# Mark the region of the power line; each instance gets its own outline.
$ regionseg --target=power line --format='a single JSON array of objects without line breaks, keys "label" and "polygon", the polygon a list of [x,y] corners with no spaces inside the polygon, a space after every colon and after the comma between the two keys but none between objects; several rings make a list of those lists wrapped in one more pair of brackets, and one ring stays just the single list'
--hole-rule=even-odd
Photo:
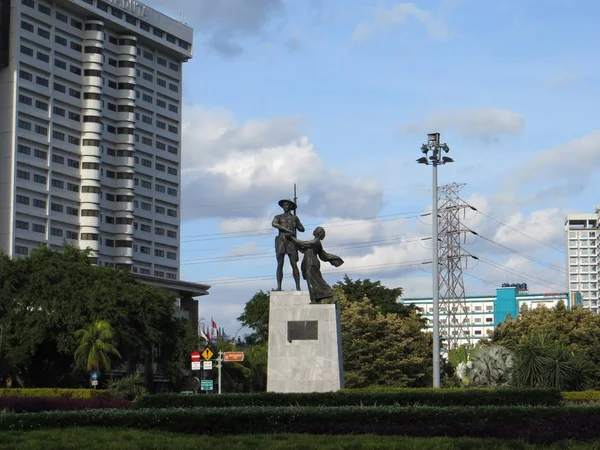
[{"label": "power line", "polygon": [[[319,225],[331,228],[336,228],[342,226],[353,226],[367,222],[383,222],[387,221],[408,219],[418,217],[417,213],[421,213],[424,211],[413,211],[384,215],[367,217],[355,219],[345,219],[320,223],[310,223],[306,225],[308,228]],[[182,236],[182,241],[189,242],[246,237],[251,237],[265,235],[270,235],[273,231],[273,227],[259,229],[245,230],[230,232],[222,232],[194,235]],[[404,217],[397,217],[399,216],[406,216]]]},{"label": "power line", "polygon": [[509,274],[514,276],[519,277],[528,281],[540,284],[551,289],[555,289],[558,287],[561,291],[565,291],[565,287],[552,282],[530,274],[527,274],[511,269],[505,267],[492,261],[482,258],[478,259],[485,264],[489,265],[505,272]]},{"label": "power line", "polygon": [[[340,272],[348,273],[359,272],[370,269],[392,268],[399,267],[403,267],[418,266],[424,264],[431,264],[431,260],[417,260],[401,263],[393,263],[373,265],[356,267],[351,269],[334,269],[321,272],[324,274],[335,273],[342,273]],[[261,280],[274,278],[272,275],[263,275],[265,276],[245,277],[228,279],[222,280],[223,279],[206,280],[202,282],[213,285],[226,284]]]},{"label": "power line", "polygon": [[510,229],[532,240],[561,253],[566,254],[565,250],[544,242],[521,231],[485,213],[470,205],[471,208],[489,219],[494,221],[501,225]]},{"label": "power line", "polygon": [[473,234],[484,240],[494,244],[508,251],[519,255],[527,259],[549,268],[562,273],[566,275],[567,271],[563,269],[550,263],[522,252],[509,247],[496,241],[471,230],[470,230]]},{"label": "power line", "polygon": [[465,272],[463,272],[463,275],[473,278],[491,285],[498,287],[498,284],[490,281],[473,275]]},{"label": "power line", "polygon": [[[358,248],[369,247],[373,245],[377,245],[381,246],[392,245],[400,243],[407,243],[419,241],[424,237],[420,236],[401,236],[399,237],[389,238],[385,239],[342,244],[332,246],[329,248]],[[270,257],[273,257],[273,252],[267,253],[257,253],[249,254],[231,255],[203,258],[199,259],[185,260],[180,263],[183,265],[198,264],[212,262],[219,262],[240,261],[248,259],[258,259]],[[404,238],[412,238],[407,240],[401,240]]]}]

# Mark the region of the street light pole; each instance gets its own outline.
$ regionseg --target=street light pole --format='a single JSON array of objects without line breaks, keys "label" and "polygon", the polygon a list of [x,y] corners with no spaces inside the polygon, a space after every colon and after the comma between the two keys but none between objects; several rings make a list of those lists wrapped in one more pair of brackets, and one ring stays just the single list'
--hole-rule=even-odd
[{"label": "street light pole", "polygon": [[[433,244],[432,255],[433,264],[432,277],[433,325],[433,388],[440,388],[440,340],[439,317],[439,267],[438,214],[438,193],[437,166],[453,162],[453,159],[449,157],[440,157],[442,151],[449,152],[449,147],[445,144],[440,144],[440,133],[430,133],[428,136],[428,143],[422,145],[421,150],[425,155],[417,160],[419,164],[432,165],[432,240]],[[427,154],[431,152],[430,156]]]}]

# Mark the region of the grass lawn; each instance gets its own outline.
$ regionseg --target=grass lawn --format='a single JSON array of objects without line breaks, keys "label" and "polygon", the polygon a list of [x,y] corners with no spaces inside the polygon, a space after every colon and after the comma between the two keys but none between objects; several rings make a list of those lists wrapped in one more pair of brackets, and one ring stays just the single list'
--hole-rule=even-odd
[{"label": "grass lawn", "polygon": [[453,450],[492,449],[497,450],[570,449],[574,450],[591,449],[600,449],[600,440],[588,443],[563,442],[545,446],[538,446],[516,441],[507,441],[491,439],[449,438],[407,438],[403,437],[359,435],[355,436],[270,435],[209,437],[198,435],[185,435],[151,431],[143,431],[126,429],[78,428],[65,429],[28,431],[0,432],[0,449],[54,450],[63,449],[107,450],[154,449],[208,449],[212,448],[229,450],[248,449],[273,450],[278,449],[319,450],[350,449],[383,450],[388,449]]}]

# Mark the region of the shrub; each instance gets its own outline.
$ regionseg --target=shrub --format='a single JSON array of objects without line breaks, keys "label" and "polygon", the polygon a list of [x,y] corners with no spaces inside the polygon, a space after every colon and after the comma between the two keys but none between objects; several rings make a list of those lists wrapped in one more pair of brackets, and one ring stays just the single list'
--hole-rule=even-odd
[{"label": "shrub", "polygon": [[600,401],[600,391],[591,391],[579,391],[563,392],[562,395],[564,399],[569,401],[586,403],[587,402],[593,402]]},{"label": "shrub", "polygon": [[140,398],[148,393],[145,388],[140,374],[136,373],[137,374],[128,375],[117,380],[111,380],[108,387],[108,390],[112,396],[118,398],[126,400],[134,400]]},{"label": "shrub", "polygon": [[583,440],[597,437],[597,424],[600,419],[600,408],[564,407],[511,407],[487,406],[479,408],[465,407],[402,407],[396,406],[360,407],[250,407],[220,408],[166,409],[160,411],[128,409],[113,410],[61,411],[27,414],[0,414],[0,430],[26,430],[30,429],[93,426],[144,429],[158,429],[170,432],[200,433],[206,435],[225,435],[267,433],[350,434],[400,435],[429,437],[438,436],[458,437],[462,436],[528,440],[532,442],[547,443],[565,439]]},{"label": "shrub", "polygon": [[85,399],[89,399],[101,396],[107,396],[108,394],[105,390],[83,389],[71,389],[49,388],[0,388],[0,397],[33,397],[56,398]]},{"label": "shrub", "polygon": [[217,395],[194,395],[160,394],[144,397],[135,402],[134,407],[140,408],[201,407],[267,406],[327,406],[331,407],[360,405],[365,406],[388,405],[399,405],[460,406],[504,405],[559,405],[562,399],[560,391],[551,389],[507,389],[438,389],[354,390],[326,393],[298,393],[294,394],[272,393],[229,394]]},{"label": "shrub", "polygon": [[106,397],[96,397],[87,399],[75,398],[28,397],[7,396],[9,397],[0,397],[0,410],[4,410],[17,413],[49,411],[57,410],[66,411],[88,409],[102,409],[125,408],[129,407],[131,402],[124,400]]}]

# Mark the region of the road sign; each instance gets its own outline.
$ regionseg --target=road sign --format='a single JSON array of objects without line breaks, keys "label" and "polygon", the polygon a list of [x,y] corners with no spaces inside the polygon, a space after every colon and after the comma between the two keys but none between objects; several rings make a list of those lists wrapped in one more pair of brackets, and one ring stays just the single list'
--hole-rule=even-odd
[{"label": "road sign", "polygon": [[208,347],[203,351],[202,356],[202,358],[206,360],[210,360],[212,358],[213,354],[213,353]]},{"label": "road sign", "polygon": [[200,361],[201,357],[200,353],[197,351],[195,351],[191,353],[191,360],[194,361]]},{"label": "road sign", "polygon": [[97,380],[93,380],[92,382],[91,380],[91,384],[92,386],[96,386],[98,385],[98,381]]},{"label": "road sign", "polygon": [[98,379],[98,373],[96,372],[92,372],[91,375],[91,381],[97,381]]},{"label": "road sign", "polygon": [[239,351],[240,352],[224,352],[223,355],[224,356],[223,361],[231,361],[229,362],[238,361],[243,361],[245,356],[243,352]]},{"label": "road sign", "polygon": [[203,361],[203,369],[206,370],[212,370],[213,366],[213,362],[211,361]]},{"label": "road sign", "polygon": [[191,366],[191,370],[200,370],[201,368],[201,362],[199,361],[192,361]]},{"label": "road sign", "polygon": [[201,390],[205,391],[208,390],[213,390],[213,380],[201,380]]}]

